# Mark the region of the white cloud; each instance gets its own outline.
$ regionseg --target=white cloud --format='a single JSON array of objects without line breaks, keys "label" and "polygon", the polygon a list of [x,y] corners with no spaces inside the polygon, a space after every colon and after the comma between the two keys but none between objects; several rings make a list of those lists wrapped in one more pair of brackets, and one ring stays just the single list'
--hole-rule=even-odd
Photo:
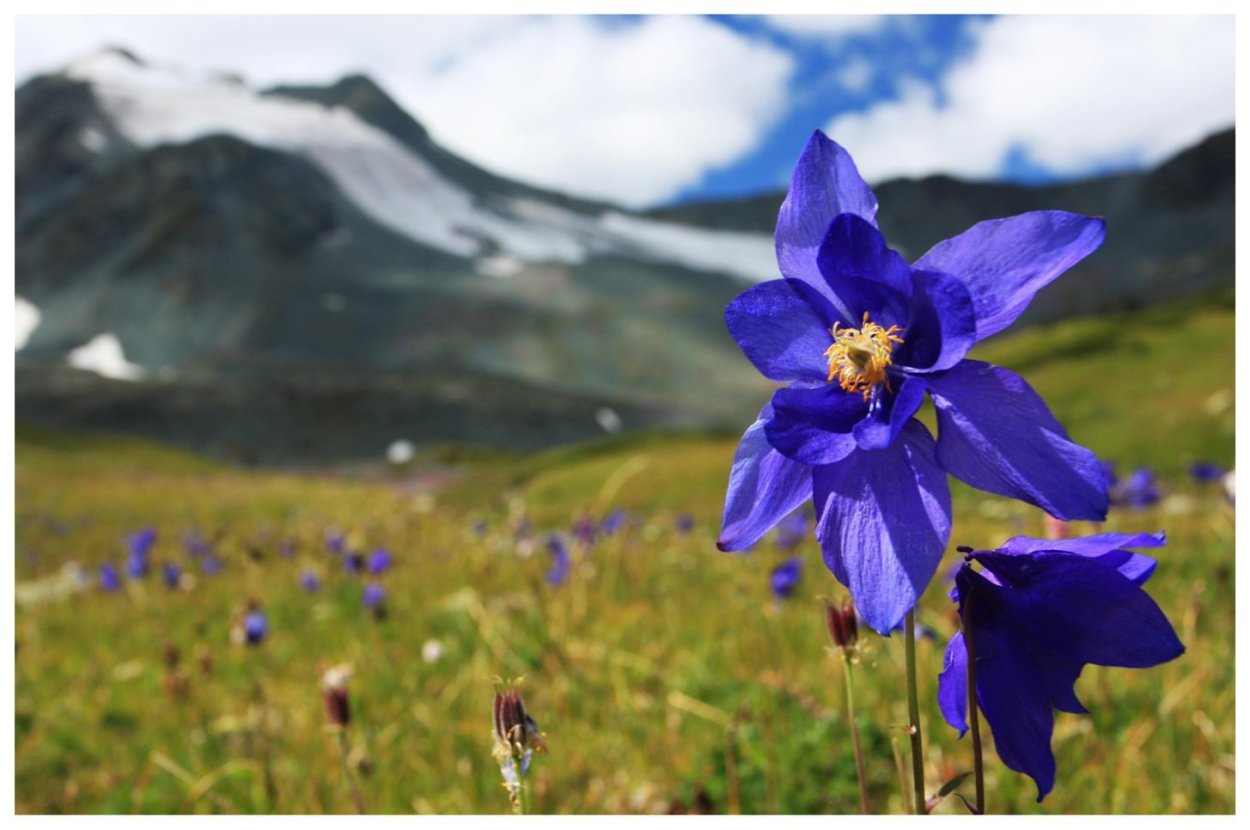
[{"label": "white cloud", "polygon": [[141,56],[198,70],[239,71],[251,84],[325,83],[353,70],[372,76],[450,149],[498,173],[575,193],[641,205],[663,200],[756,148],[783,110],[794,62],[789,53],[701,17],[661,16],[632,21],[578,17],[251,17],[18,17],[16,60],[18,77],[60,66],[76,55],[109,42],[127,46]]},{"label": "white cloud", "polygon": [[974,177],[991,177],[1001,172],[1005,154],[1014,147],[1024,147],[1032,160],[1061,175],[1079,175],[1113,163],[1154,163],[1234,121],[1234,46],[1232,17],[1031,17],[1007,16],[980,26],[974,51],[941,80],[942,101],[931,86],[918,82],[905,86],[898,99],[873,106],[864,112],[838,116],[826,127],[829,135],[849,149],[868,181],[941,172]]},{"label": "white cloud", "polygon": [[581,194],[610,198],[636,206],[663,199],[700,180],[710,170],[729,164],[756,147],[783,109],[794,60],[785,51],[748,39],[703,18],[664,16],[612,27],[586,18],[532,18],[513,31],[500,34],[435,75],[396,85],[396,90],[441,141],[488,167],[517,178]]},{"label": "white cloud", "polygon": [[887,24],[888,16],[879,14],[849,15],[790,15],[776,14],[764,16],[767,23],[771,28],[795,35],[824,38],[838,38],[856,35],[873,35]]}]

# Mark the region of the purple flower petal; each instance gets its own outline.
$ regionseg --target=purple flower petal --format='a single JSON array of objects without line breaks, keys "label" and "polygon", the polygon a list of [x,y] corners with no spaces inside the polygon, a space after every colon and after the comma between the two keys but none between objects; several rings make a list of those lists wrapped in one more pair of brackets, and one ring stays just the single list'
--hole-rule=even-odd
[{"label": "purple flower petal", "polygon": [[928,376],[929,389],[937,409],[939,430],[938,457],[944,469],[977,489],[1024,500],[1063,520],[1105,520],[1108,504],[1104,472],[1095,454],[1071,441],[1044,403],[1022,378],[1003,368],[967,359],[949,371]]},{"label": "purple flower petal", "polygon": [[943,669],[939,675],[937,696],[940,710],[946,722],[960,733],[960,738],[967,730],[967,653],[962,632],[955,632],[948,644],[945,652]]},{"label": "purple flower petal", "polygon": [[971,297],[965,285],[956,278],[939,272],[912,270],[912,284],[911,316],[902,335],[904,342],[894,350],[894,363],[918,371],[932,372],[951,368],[961,361],[976,341],[976,320]]},{"label": "purple flower petal", "polygon": [[875,226],[856,215],[844,213],[834,219],[818,250],[817,261],[820,272],[834,297],[833,307],[846,316],[841,321],[844,326],[858,328],[866,311],[872,320],[884,327],[908,324],[909,304],[912,289],[911,268],[899,254],[886,246],[885,240]]},{"label": "purple flower petal", "polygon": [[723,551],[744,550],[752,545],[788,514],[812,496],[811,468],[785,457],[769,444],[764,434],[764,424],[772,415],[772,406],[766,406],[757,421],[748,428],[739,446],[731,469],[721,534],[716,546]]},{"label": "purple flower petal", "polygon": [[866,415],[853,429],[853,434],[859,448],[865,450],[880,449],[891,445],[902,428],[922,404],[927,386],[925,379],[919,376],[904,376],[893,394],[880,389]]},{"label": "purple flower petal", "polygon": [[1178,657],[1185,651],[1167,618],[1151,597],[1128,577],[1096,560],[1068,553],[1044,552],[1023,556],[990,552],[975,553],[976,559],[998,576],[1011,592],[1011,604],[1004,603],[1005,612],[1020,631],[1027,632],[1032,648],[1050,651],[1075,662],[1136,668],[1151,667]]},{"label": "purple flower petal", "polygon": [[814,498],[819,514],[817,534],[827,566],[847,586],[859,613],[874,630],[886,636],[918,601],[939,564],[950,532],[950,499],[945,472],[936,464],[934,440],[920,422],[909,421],[900,434],[897,442],[884,450],[858,451],[836,464],[815,468],[813,475]]},{"label": "purple flower petal", "polygon": [[963,281],[969,288],[975,307],[978,341],[1007,328],[1025,309],[1039,290],[1099,247],[1105,235],[1104,220],[1061,211],[1037,211],[1002,219],[980,222],[960,235],[939,243],[916,262],[916,267],[949,273]]},{"label": "purple flower petal", "polygon": [[826,323],[786,280],[774,280],[757,285],[737,296],[726,308],[725,318],[728,329],[747,357],[765,377],[780,381],[796,380],[825,381],[828,375],[828,361],[824,354],[834,340]]},{"label": "purple flower petal", "polygon": [[1004,766],[1032,777],[1038,787],[1038,802],[1053,788],[1056,766],[1050,743],[1053,730],[1053,715],[1051,697],[1045,674],[1034,658],[1028,645],[1011,626],[1006,623],[997,604],[982,584],[975,583],[981,576],[965,569],[960,576],[977,584],[977,594],[970,609],[975,639],[978,704],[993,734],[995,748]]},{"label": "purple flower petal", "polygon": [[1166,545],[1166,535],[1162,531],[1154,534],[1146,533],[1137,534],[1107,533],[1075,538],[1057,540],[1037,539],[1020,535],[1006,541],[999,550],[1010,554],[1027,554],[1042,551],[1061,551],[1098,559],[1107,565],[1114,568],[1138,585],[1144,584],[1152,574],[1157,563],[1151,556],[1129,552],[1126,548],[1161,547]]},{"label": "purple flower petal", "polygon": [[796,384],[776,391],[771,402],[773,417],[768,420],[764,429],[769,444],[789,458],[810,466],[838,462],[856,449],[856,443],[851,431],[867,412],[867,406],[860,395],[844,391],[836,384],[822,383],[811,387]]},{"label": "purple flower petal", "polygon": [[779,211],[775,239],[778,262],[782,275],[809,283],[834,303],[835,298],[817,267],[817,252],[833,220],[840,214],[848,213],[856,215],[868,222],[873,223],[877,208],[876,197],[860,176],[849,154],[820,131],[816,131],[808,141],[795,168],[788,194]]}]

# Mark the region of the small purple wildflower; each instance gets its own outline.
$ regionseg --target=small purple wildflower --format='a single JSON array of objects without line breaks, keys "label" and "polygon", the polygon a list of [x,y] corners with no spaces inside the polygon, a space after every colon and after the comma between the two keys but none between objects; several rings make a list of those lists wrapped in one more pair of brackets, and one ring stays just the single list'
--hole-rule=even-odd
[{"label": "small purple wildflower", "polygon": [[1191,466],[1190,471],[1191,476],[1195,481],[1203,483],[1209,483],[1221,481],[1228,471],[1216,464],[1209,462],[1196,462]]},{"label": "small purple wildflower", "polygon": [[315,593],[319,591],[321,584],[315,572],[305,569],[300,573],[299,581],[302,588],[309,593]]},{"label": "small purple wildflower", "polygon": [[553,586],[559,586],[567,580],[570,569],[570,554],[567,546],[560,536],[552,534],[547,541],[547,547],[552,556],[552,565],[546,575],[546,582]]},{"label": "small purple wildflower", "polygon": [[184,549],[192,558],[199,558],[212,552],[212,545],[203,537],[199,533],[196,529],[192,528],[183,534],[181,541]]},{"label": "small purple wildflower", "polygon": [[337,530],[332,528],[325,531],[325,544],[328,551],[332,554],[338,555],[343,552],[345,545],[345,537]]},{"label": "small purple wildflower", "polygon": [[368,562],[368,569],[371,574],[377,575],[386,571],[392,565],[392,557],[388,550],[384,548],[379,548],[370,555]]},{"label": "small purple wildflower", "polygon": [[214,553],[210,552],[203,556],[201,560],[201,568],[204,574],[210,576],[218,574],[223,569],[223,563]]},{"label": "small purple wildflower", "polygon": [[164,582],[167,587],[173,589],[179,586],[181,575],[181,569],[176,563],[171,561],[164,564],[162,571],[162,577]]},{"label": "small purple wildflower", "polygon": [[576,542],[584,548],[588,548],[592,546],[597,535],[597,527],[594,521],[588,516],[583,516],[574,522],[571,533]]},{"label": "small purple wildflower", "polygon": [[107,592],[115,592],[119,590],[121,586],[120,579],[116,567],[110,563],[106,563],[100,566],[99,576],[101,588]]},{"label": "small purple wildflower", "polygon": [[267,636],[269,630],[266,616],[263,611],[256,609],[249,612],[245,617],[243,627],[245,642],[251,646],[259,645]]},{"label": "small purple wildflower", "polygon": [[1144,509],[1157,503],[1160,499],[1160,494],[1155,475],[1149,468],[1141,467],[1134,471],[1120,489],[1119,494],[1120,502],[1133,509]]},{"label": "small purple wildflower", "polygon": [[675,521],[675,527],[678,532],[682,534],[688,534],[694,529],[695,525],[694,517],[688,513],[683,513],[678,515]]},{"label": "small purple wildflower", "polygon": [[793,595],[801,580],[802,572],[802,559],[797,557],[788,560],[775,568],[771,573],[770,580],[770,585],[773,595],[779,599],[788,599]]},{"label": "small purple wildflower", "polygon": [[377,583],[371,583],[365,586],[362,595],[362,600],[363,604],[367,609],[376,610],[382,607],[386,598],[386,593],[382,585]]},{"label": "small purple wildflower", "polygon": [[607,536],[611,536],[621,531],[627,523],[629,517],[626,511],[618,509],[607,515],[600,524],[600,531]]},{"label": "small purple wildflower", "polygon": [[350,574],[359,574],[365,569],[365,558],[361,553],[355,552],[350,552],[344,558],[344,568]]}]

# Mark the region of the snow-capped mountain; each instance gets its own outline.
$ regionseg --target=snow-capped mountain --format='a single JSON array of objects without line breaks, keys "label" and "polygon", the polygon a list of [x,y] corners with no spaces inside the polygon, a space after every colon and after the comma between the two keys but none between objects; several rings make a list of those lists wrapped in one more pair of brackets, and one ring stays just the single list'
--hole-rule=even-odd
[{"label": "snow-capped mountain", "polygon": [[[330,455],[366,453],[401,436],[530,445],[600,434],[596,413],[608,408],[628,427],[666,423],[705,424],[763,393],[722,328],[722,307],[744,284],[777,276],[770,232],[709,229],[643,216],[614,206],[566,197],[489,174],[437,145],[419,124],[365,77],[349,77],[329,87],[250,88],[234,77],[199,77],[146,63],[122,50],[105,50],[25,83],[18,91],[18,294],[37,318],[18,354],[21,416],[52,419],[72,409],[72,421],[124,428],[137,410],[158,434],[179,438],[189,420],[202,421],[196,443],[275,447],[268,434],[296,435],[290,455],[323,445]],[[104,397],[83,393],[99,382],[62,369],[85,345],[109,343],[113,381]],[[316,401],[317,416],[302,429],[291,429],[288,398]],[[336,426],[324,409],[356,410],[360,400],[374,401],[370,414]]]}]

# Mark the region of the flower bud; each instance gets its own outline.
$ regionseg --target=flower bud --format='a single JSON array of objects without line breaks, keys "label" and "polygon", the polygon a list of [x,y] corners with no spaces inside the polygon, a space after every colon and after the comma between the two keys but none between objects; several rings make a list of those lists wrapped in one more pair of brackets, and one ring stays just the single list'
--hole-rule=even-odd
[{"label": "flower bud", "polygon": [[856,646],[858,632],[857,619],[853,604],[848,600],[839,608],[827,602],[826,622],[830,636],[836,646],[847,652]]},{"label": "flower bud", "polygon": [[350,723],[351,717],[349,700],[347,690],[347,681],[351,673],[350,665],[340,664],[327,669],[322,673],[321,688],[328,721],[333,727],[344,728]]}]

